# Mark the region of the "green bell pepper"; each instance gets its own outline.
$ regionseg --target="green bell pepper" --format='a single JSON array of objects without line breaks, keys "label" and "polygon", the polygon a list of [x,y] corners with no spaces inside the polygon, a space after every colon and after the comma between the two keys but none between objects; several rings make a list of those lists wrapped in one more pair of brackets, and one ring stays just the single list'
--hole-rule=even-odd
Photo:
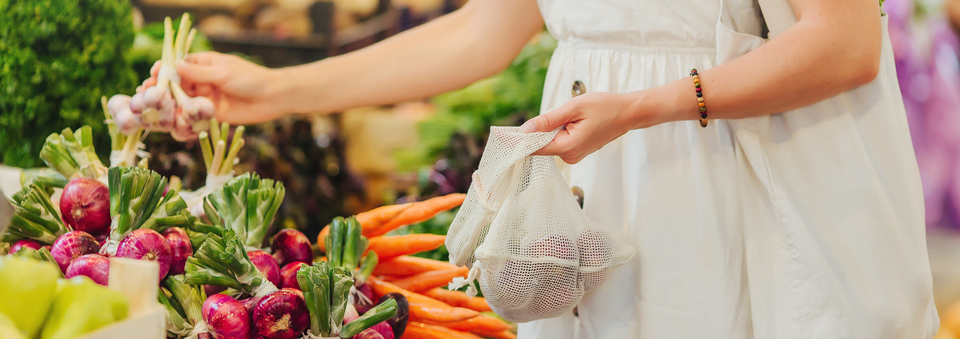
[{"label": "green bell pepper", "polygon": [[41,333],[41,339],[70,339],[95,330],[126,318],[128,314],[129,304],[125,296],[121,293],[97,284],[85,276],[79,276],[69,279],[61,279],[58,284],[56,297],[47,322]]},{"label": "green bell pepper", "polygon": [[26,337],[33,338],[39,331],[53,302],[57,288],[57,280],[60,275],[59,268],[50,263],[29,258],[16,256],[1,256],[0,261],[0,312],[6,315]]}]

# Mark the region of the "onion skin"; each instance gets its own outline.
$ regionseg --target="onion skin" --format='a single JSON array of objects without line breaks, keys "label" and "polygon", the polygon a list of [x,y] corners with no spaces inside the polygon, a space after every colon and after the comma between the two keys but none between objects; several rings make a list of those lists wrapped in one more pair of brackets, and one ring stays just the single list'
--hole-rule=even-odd
[{"label": "onion skin", "polygon": [[61,215],[64,222],[74,230],[83,231],[95,236],[108,233],[111,222],[109,188],[98,180],[87,178],[77,178],[69,182],[63,189],[59,204]]},{"label": "onion skin", "polygon": [[299,337],[309,325],[310,321],[308,311],[304,300],[290,291],[280,290],[266,296],[257,303],[253,315],[254,323],[259,334],[265,339],[291,339]]},{"label": "onion skin", "polygon": [[239,301],[241,302],[241,303],[249,313],[249,314],[253,315],[257,304],[264,298],[262,297],[254,297],[250,297]]},{"label": "onion skin", "polygon": [[297,281],[296,274],[299,269],[306,264],[302,262],[295,262],[284,265],[280,272],[281,276],[281,289],[286,288],[301,290]]},{"label": "onion skin", "polygon": [[302,299],[305,300],[303,293],[301,290],[290,288],[283,288],[280,290],[289,291],[297,295]]},{"label": "onion skin", "polygon": [[22,248],[30,248],[35,250],[39,250],[42,246],[38,242],[28,239],[24,239],[16,242],[12,245],[10,249],[9,254],[14,254]]},{"label": "onion skin", "polygon": [[272,247],[274,257],[281,267],[292,262],[298,262],[311,263],[313,259],[313,251],[309,240],[302,232],[292,229],[283,229],[274,236]]},{"label": "onion skin", "polygon": [[203,304],[202,309],[202,315],[204,320],[208,325],[215,338],[220,339],[247,339],[251,337],[251,318],[250,314],[240,302],[229,296],[221,294],[215,294],[208,297]]},{"label": "onion skin", "polygon": [[210,296],[225,291],[227,288],[223,286],[213,285],[203,285],[204,291],[207,296]]},{"label": "onion skin", "polygon": [[367,284],[362,284],[357,288],[358,294],[362,295],[367,298],[366,302],[358,295],[355,300],[354,305],[355,309],[357,310],[359,315],[365,314],[369,309],[374,307],[375,298],[371,287]]},{"label": "onion skin", "polygon": [[362,331],[353,337],[353,339],[395,339],[395,336],[391,326],[385,321],[384,321]]},{"label": "onion skin", "polygon": [[280,286],[280,268],[274,258],[265,252],[260,250],[246,252],[249,258],[256,267],[259,272],[269,281],[275,286]]},{"label": "onion skin", "polygon": [[98,253],[100,245],[93,236],[86,232],[82,231],[71,231],[57,238],[51,248],[51,254],[57,262],[61,269],[61,271],[65,271],[73,260],[83,255]]},{"label": "onion skin", "polygon": [[79,257],[69,265],[65,273],[65,278],[69,279],[76,276],[85,276],[91,279],[98,284],[104,286],[108,286],[109,276],[109,259],[103,255],[95,254],[88,254]]},{"label": "onion skin", "polygon": [[185,263],[188,257],[192,256],[193,251],[189,236],[187,234],[184,230],[178,227],[172,227],[164,230],[163,235],[169,245],[171,252],[171,260],[169,274],[175,275],[184,273]]},{"label": "onion skin", "polygon": [[171,250],[165,238],[154,230],[146,229],[137,229],[132,232],[123,239],[120,243],[115,256],[143,260],[156,261],[159,265],[159,278],[161,281],[168,272],[170,268],[172,259]]}]

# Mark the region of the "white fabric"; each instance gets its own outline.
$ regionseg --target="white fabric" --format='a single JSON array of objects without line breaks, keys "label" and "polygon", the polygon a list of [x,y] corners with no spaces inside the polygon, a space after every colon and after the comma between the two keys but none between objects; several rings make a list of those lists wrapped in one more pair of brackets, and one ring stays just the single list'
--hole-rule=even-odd
[{"label": "white fabric", "polygon": [[[520,324],[519,338],[930,338],[939,326],[931,293],[931,275],[925,248],[923,206],[920,182],[896,78],[890,44],[884,29],[881,71],[875,81],[804,109],[755,118],[728,121],[714,120],[704,129],[695,121],[673,122],[627,133],[568,169],[569,184],[583,188],[587,217],[637,248],[635,259],[613,270],[607,282],[582,298],[578,314]],[[538,0],[547,27],[560,42],[547,73],[542,109],[547,112],[570,99],[573,81],[581,80],[589,92],[628,92],[657,86],[687,76],[691,68],[708,69],[761,45],[760,7],[751,0],[724,0],[724,24],[717,30],[721,1],[667,0]],[[761,0],[771,37],[789,28],[796,20],[788,0]]]},{"label": "white fabric", "polygon": [[[612,268],[622,264],[634,254],[634,249],[624,245],[587,219],[558,169],[555,157],[529,155],[550,142],[558,131],[524,134],[516,127],[492,127],[484,152],[466,198],[448,232],[446,243],[452,262],[458,265],[472,265],[468,279],[456,279],[450,287],[472,286],[472,280],[477,279],[489,305],[499,316],[510,321],[522,322],[553,317],[572,311],[584,294],[602,283]],[[475,293],[471,287],[467,293]]]}]

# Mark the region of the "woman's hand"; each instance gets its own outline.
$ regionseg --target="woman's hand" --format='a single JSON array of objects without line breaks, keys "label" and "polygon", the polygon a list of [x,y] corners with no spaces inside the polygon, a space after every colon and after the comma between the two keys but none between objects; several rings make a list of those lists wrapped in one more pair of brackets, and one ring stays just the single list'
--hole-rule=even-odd
[{"label": "woman's hand", "polygon": [[559,107],[530,120],[520,126],[523,133],[540,132],[547,132],[562,126],[566,127],[558,133],[553,141],[538,151],[533,155],[556,155],[568,164],[574,164],[632,129],[647,127],[660,123],[661,115],[658,110],[653,109],[657,104],[655,100],[645,99],[649,93],[642,91],[623,94],[597,92],[585,94],[572,99]]},{"label": "woman's hand", "polygon": [[[181,78],[181,86],[188,95],[209,97],[216,105],[216,119],[236,124],[246,124],[257,123],[275,119],[291,112],[290,101],[283,96],[285,83],[280,71],[259,66],[236,56],[210,52],[189,55],[177,65],[177,71]],[[140,92],[156,84],[156,77],[159,71],[158,63],[151,70],[151,78],[147,79],[136,91]]]}]

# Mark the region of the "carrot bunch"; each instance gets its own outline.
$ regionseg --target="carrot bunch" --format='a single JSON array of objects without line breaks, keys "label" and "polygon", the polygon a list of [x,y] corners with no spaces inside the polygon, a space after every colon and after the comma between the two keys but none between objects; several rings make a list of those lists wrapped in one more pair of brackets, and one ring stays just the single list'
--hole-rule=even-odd
[{"label": "carrot bunch", "polygon": [[[377,299],[388,293],[400,293],[408,299],[410,320],[402,337],[406,339],[473,338],[516,338],[513,325],[493,316],[484,315],[480,312],[492,312],[484,297],[471,297],[460,291],[450,291],[443,288],[456,277],[466,277],[469,270],[446,262],[410,256],[417,253],[433,250],[444,244],[445,236],[429,234],[414,234],[398,236],[383,236],[400,227],[428,220],[439,213],[459,206],[466,196],[462,194],[451,194],[419,202],[385,206],[355,215],[355,220],[359,223],[363,236],[369,238],[368,252],[376,253],[379,260],[367,281]],[[326,250],[325,240],[331,227],[327,227],[319,235],[317,243],[321,250]]]}]

